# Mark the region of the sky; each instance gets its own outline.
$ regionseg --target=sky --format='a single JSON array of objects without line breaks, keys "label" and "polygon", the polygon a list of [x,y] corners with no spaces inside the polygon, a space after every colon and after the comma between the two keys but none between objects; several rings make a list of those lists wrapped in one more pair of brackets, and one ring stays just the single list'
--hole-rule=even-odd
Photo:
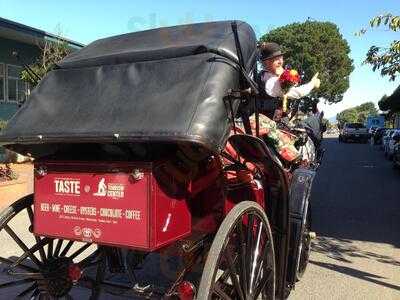
[{"label": "sky", "polygon": [[135,31],[165,26],[170,26],[187,23],[235,19],[245,21],[251,25],[259,37],[274,28],[295,22],[302,22],[308,19],[333,22],[338,25],[340,32],[350,45],[351,51],[350,55],[354,62],[355,69],[350,76],[350,87],[345,94],[342,102],[334,105],[319,105],[325,112],[326,117],[331,118],[344,109],[369,101],[377,103],[384,94],[390,95],[396,87],[400,85],[400,78],[393,82],[377,73],[372,71],[370,66],[362,64],[369,47],[373,45],[386,46],[392,41],[400,38],[400,32],[396,33],[382,29],[370,30],[362,38],[354,35],[362,28],[368,28],[368,22],[372,17],[389,12],[400,16],[400,0],[346,0],[324,1],[308,0],[298,1],[288,0],[284,1],[256,0],[251,1],[223,0],[213,1],[209,0],[195,1],[177,0],[173,1],[146,1],[124,0],[102,1],[88,0],[84,1],[72,0],[66,1],[32,0],[28,1],[16,0],[0,0],[0,17],[8,19],[52,33],[60,33],[65,37],[81,43],[87,44],[99,38]]}]

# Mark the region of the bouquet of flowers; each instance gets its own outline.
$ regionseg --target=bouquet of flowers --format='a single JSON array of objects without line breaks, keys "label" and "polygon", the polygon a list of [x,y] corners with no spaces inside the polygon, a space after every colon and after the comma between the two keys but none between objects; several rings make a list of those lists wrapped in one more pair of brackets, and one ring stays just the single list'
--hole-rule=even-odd
[{"label": "bouquet of flowers", "polygon": [[286,95],[290,89],[291,88],[296,85],[300,83],[300,76],[298,72],[296,70],[292,69],[285,69],[281,75],[280,74],[279,80],[281,87],[282,90],[284,94],[283,99],[283,111],[286,112],[287,108],[287,95]]}]

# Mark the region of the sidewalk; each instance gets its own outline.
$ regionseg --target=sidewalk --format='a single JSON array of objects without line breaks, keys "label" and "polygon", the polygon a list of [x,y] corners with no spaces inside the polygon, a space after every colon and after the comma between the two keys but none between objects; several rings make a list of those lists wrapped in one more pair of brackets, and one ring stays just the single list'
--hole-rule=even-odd
[{"label": "sidewalk", "polygon": [[[22,164],[11,164],[12,169],[17,172],[19,176],[17,180],[8,181],[4,182],[0,182],[0,211],[20,198],[28,194],[33,193],[33,163],[24,163]],[[0,166],[5,167],[1,163]]]}]

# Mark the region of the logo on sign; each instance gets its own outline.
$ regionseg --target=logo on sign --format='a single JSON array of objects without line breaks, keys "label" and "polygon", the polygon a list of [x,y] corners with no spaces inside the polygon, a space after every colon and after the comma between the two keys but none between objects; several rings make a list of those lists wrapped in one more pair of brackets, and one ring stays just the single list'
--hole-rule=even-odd
[{"label": "logo on sign", "polygon": [[97,228],[94,229],[86,227],[82,228],[78,226],[75,226],[73,230],[75,235],[75,236],[79,236],[84,238],[86,239],[90,239],[93,237],[97,239],[102,235],[101,229]]},{"label": "logo on sign", "polygon": [[106,184],[105,179],[106,178],[101,178],[101,179],[98,184],[97,191],[97,192],[93,194],[95,196],[104,197],[106,196],[114,198],[123,198],[124,196],[124,191],[125,187],[123,184],[119,183],[110,183]]},{"label": "logo on sign", "polygon": [[55,188],[55,192],[56,194],[69,195],[80,195],[80,180],[78,179],[56,179],[54,180]]},{"label": "logo on sign", "polygon": [[105,178],[102,178],[98,184],[98,188],[96,193],[92,194],[95,196],[106,196],[107,194],[107,187],[105,183]]}]

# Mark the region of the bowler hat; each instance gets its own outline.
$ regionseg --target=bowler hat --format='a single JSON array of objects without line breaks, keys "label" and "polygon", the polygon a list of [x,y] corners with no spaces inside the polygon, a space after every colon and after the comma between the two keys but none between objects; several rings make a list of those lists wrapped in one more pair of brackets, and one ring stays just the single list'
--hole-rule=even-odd
[{"label": "bowler hat", "polygon": [[260,60],[264,61],[265,60],[273,58],[279,56],[283,55],[284,53],[281,48],[277,43],[271,42],[267,42],[269,43],[262,43],[260,47]]}]

